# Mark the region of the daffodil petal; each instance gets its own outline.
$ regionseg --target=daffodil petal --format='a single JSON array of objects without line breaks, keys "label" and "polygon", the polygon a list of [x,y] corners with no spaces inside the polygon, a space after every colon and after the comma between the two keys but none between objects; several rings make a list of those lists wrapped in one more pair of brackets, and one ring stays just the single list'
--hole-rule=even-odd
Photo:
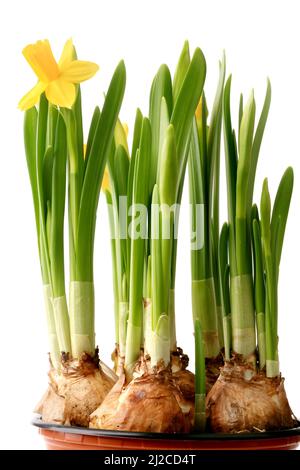
[{"label": "daffodil petal", "polygon": [[89,79],[90,78],[95,75],[99,68],[99,67],[96,63],[78,60],[74,60],[63,68],[61,71],[61,77],[66,81],[73,83],[79,83]]},{"label": "daffodil petal", "polygon": [[61,77],[56,80],[49,83],[45,91],[48,101],[53,104],[62,107],[71,108],[75,101],[76,96],[76,92],[75,85],[66,81]]},{"label": "daffodil petal", "polygon": [[201,117],[202,113],[202,97],[201,97],[198,103],[195,113],[196,118],[198,121]]},{"label": "daffodil petal", "polygon": [[110,191],[110,180],[108,168],[106,167],[104,171],[102,182],[101,188],[103,192],[108,191]]},{"label": "daffodil petal", "polygon": [[60,58],[58,63],[60,70],[62,70],[74,60],[74,48],[72,39],[68,39],[65,44]]},{"label": "daffodil petal", "polygon": [[44,92],[47,85],[45,83],[39,82],[19,101],[18,105],[19,109],[23,110],[24,111],[31,108],[38,103],[41,94]]},{"label": "daffodil petal", "polygon": [[126,139],[128,136],[129,130],[128,126],[126,122],[125,121],[122,125],[126,135]]},{"label": "daffodil petal", "polygon": [[86,158],[87,144],[83,144],[83,152],[84,160]]},{"label": "daffodil petal", "polygon": [[27,46],[22,51],[25,58],[30,65],[41,82],[45,83],[49,82],[58,78],[59,74],[59,69],[52,52],[50,44],[48,40],[41,40]]},{"label": "daffodil petal", "polygon": [[129,156],[129,151],[128,147],[127,138],[126,129],[119,119],[117,119],[117,120],[114,133],[114,137],[116,145],[117,148],[120,145],[122,145],[126,151]]}]

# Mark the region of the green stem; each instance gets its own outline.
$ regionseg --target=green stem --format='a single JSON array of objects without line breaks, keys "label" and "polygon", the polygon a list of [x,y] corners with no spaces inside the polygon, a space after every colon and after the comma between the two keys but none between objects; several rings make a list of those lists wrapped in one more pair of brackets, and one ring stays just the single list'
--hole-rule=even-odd
[{"label": "green stem", "polygon": [[143,324],[144,340],[144,349],[145,355],[149,355],[151,358],[151,351],[152,329],[152,287],[151,264],[151,256],[148,256],[147,270],[146,275],[146,285],[145,289],[144,308],[144,320]]},{"label": "green stem", "polygon": [[[225,336],[224,330],[224,326],[222,312],[222,306],[218,304],[216,306],[217,326],[219,343],[220,351],[224,346],[225,339],[224,334]],[[216,284],[215,282],[215,286],[216,288]]]},{"label": "green stem", "polygon": [[143,327],[144,333],[144,352],[147,357],[148,354],[151,358],[152,354],[151,350],[152,338],[152,303],[151,298],[147,297],[144,300],[144,323]]},{"label": "green stem", "polygon": [[199,432],[204,432],[206,423],[206,406],[205,402],[206,394],[206,378],[205,357],[203,339],[200,320],[197,318],[194,324],[195,332],[195,430]]},{"label": "green stem", "polygon": [[169,301],[168,312],[170,328],[170,348],[171,352],[176,352],[177,350],[176,329],[175,308],[175,289],[171,288],[170,287],[169,294]]},{"label": "green stem", "polygon": [[52,292],[50,284],[43,284],[44,301],[46,314],[47,325],[48,329],[48,335],[50,350],[50,355],[52,364],[55,369],[59,371],[61,364],[61,355],[56,332],[56,328],[53,310],[52,297]]},{"label": "green stem", "polygon": [[274,309],[273,312],[270,306],[269,292],[267,287],[266,296],[266,310],[265,317],[266,323],[265,321],[266,331],[266,375],[271,378],[279,375],[280,371],[279,367],[278,350],[278,339],[276,334],[274,334]]},{"label": "green stem", "polygon": [[79,171],[84,162],[80,162],[81,153],[79,153],[76,130],[76,117],[74,111],[62,107],[61,111],[65,124],[66,128],[68,151],[69,177],[69,213],[70,235],[72,238],[72,243],[70,243],[70,267],[71,281],[76,280],[76,259],[77,243],[78,225],[80,202],[81,194],[82,176]]},{"label": "green stem", "polygon": [[257,314],[256,312],[257,333],[258,348],[259,356],[259,365],[260,369],[263,369],[266,365],[266,334],[265,327],[266,323],[265,314],[264,312],[258,312]]},{"label": "green stem", "polygon": [[232,327],[233,341],[233,351],[246,357],[254,353],[256,348],[255,325],[254,309],[253,300],[253,288],[252,275],[247,274],[231,277],[231,286],[230,290],[231,302]]},{"label": "green stem", "polygon": [[[142,125],[140,147],[136,154],[133,182],[132,205],[133,213],[130,236],[131,240],[130,259],[129,299],[129,314],[127,330],[125,365],[126,373],[128,377],[132,377],[133,368],[139,357],[142,340],[143,306],[144,269],[145,259],[145,239],[142,233],[135,233],[137,218],[137,213],[141,218],[140,208],[148,206],[149,198],[149,189],[146,183],[150,169],[151,155],[151,127],[148,119],[144,117]],[[141,226],[145,227],[146,220],[142,220]]]},{"label": "green stem", "polygon": [[171,208],[165,204],[161,204],[161,218],[162,234],[161,244],[162,266],[162,276],[164,284],[163,288],[164,294],[164,299],[163,312],[168,313],[169,309],[169,297],[171,285],[171,271],[172,253],[172,249],[174,234],[174,215]]},{"label": "green stem", "polygon": [[157,322],[156,326],[152,332],[151,351],[151,363],[152,367],[155,367],[162,363],[166,368],[170,362],[170,331],[169,320],[168,315],[162,314],[159,318]]},{"label": "green stem", "polygon": [[225,360],[229,361],[231,356],[231,348],[232,328],[231,315],[229,314],[224,316],[223,317],[223,322],[224,342],[225,356]]},{"label": "green stem", "polygon": [[218,334],[217,317],[215,295],[214,281],[213,277],[208,279],[196,280],[192,280],[192,306],[194,323],[198,320],[200,321],[203,340],[205,358],[213,358],[219,355],[220,349]]},{"label": "green stem", "polygon": [[71,281],[70,286],[70,320],[71,332],[72,354],[74,358],[79,358],[83,352],[85,352],[93,356],[95,351],[94,317],[94,282],[75,281]]},{"label": "green stem", "polygon": [[66,353],[71,352],[71,345],[70,328],[68,310],[67,303],[65,295],[58,297],[53,297],[52,301],[53,305],[53,310],[55,321],[57,334],[57,338],[59,346],[60,351]]},{"label": "green stem", "polygon": [[261,235],[258,217],[253,220],[252,227],[253,225],[253,236],[254,258],[255,278],[254,276],[255,296],[256,324],[257,326],[257,337],[259,357],[259,365],[262,370],[266,365],[266,347],[265,318],[265,287],[264,274],[263,259],[261,241]]},{"label": "green stem", "polygon": [[115,331],[115,342],[118,346],[119,342],[119,298],[120,300],[118,277],[118,273],[116,255],[116,233],[114,217],[114,209],[112,201],[112,195],[107,189],[105,192],[107,203],[108,214],[110,229],[111,248],[112,264],[113,283],[114,301],[114,309]]},{"label": "green stem", "polygon": [[125,357],[126,351],[126,343],[127,325],[128,317],[129,303],[127,302],[119,302],[119,324],[118,328],[119,334],[118,338],[119,350],[120,357]]}]

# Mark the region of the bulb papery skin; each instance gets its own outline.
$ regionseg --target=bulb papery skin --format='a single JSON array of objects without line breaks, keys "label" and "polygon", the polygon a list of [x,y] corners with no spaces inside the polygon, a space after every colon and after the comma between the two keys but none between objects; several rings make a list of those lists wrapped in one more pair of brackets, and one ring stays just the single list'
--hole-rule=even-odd
[{"label": "bulb papery skin", "polygon": [[208,393],[211,389],[217,380],[219,376],[220,372],[220,368],[222,367],[224,363],[223,358],[221,353],[215,358],[206,358],[205,360],[206,372],[206,393]]},{"label": "bulb papery skin", "polygon": [[188,432],[192,429],[189,417],[190,410],[190,406],[184,398],[180,390],[173,379],[170,368],[160,367],[148,370],[146,364],[134,374],[134,378],[127,384],[125,374],[122,374],[117,382],[98,409],[91,415],[90,422],[90,427],[100,429],[130,431],[135,432],[152,432],[169,433]]},{"label": "bulb papery skin", "polygon": [[63,357],[60,373],[52,368],[48,374],[49,380],[49,387],[35,411],[41,415],[43,421],[56,424],[88,427],[90,414],[100,405],[113,386],[117,379],[117,375],[98,359],[97,350],[94,357],[84,353],[79,359],[74,360],[67,357]]},{"label": "bulb papery skin", "polygon": [[233,433],[260,432],[290,428],[296,426],[296,421],[289,405],[284,387],[284,379],[280,376],[273,378],[267,378],[264,371],[257,372],[253,365],[249,363],[243,362],[241,358],[235,357],[233,360],[226,362],[222,368],[218,379],[208,394],[206,400],[208,423],[209,429],[213,432]]},{"label": "bulb papery skin", "polygon": [[195,409],[195,376],[192,372],[187,369],[189,362],[189,357],[185,354],[181,348],[177,347],[176,351],[172,352],[171,357],[171,362],[172,376],[174,381],[176,385],[179,389],[186,403],[186,405],[189,409],[189,418],[192,427],[194,425]]}]

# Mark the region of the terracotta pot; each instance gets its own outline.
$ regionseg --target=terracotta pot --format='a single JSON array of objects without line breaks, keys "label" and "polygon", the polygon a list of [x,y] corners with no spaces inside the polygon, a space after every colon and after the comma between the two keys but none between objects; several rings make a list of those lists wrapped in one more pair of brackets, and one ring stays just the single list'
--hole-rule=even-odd
[{"label": "terracotta pot", "polygon": [[55,425],[45,423],[41,421],[40,417],[36,417],[32,422],[33,425],[38,427],[40,433],[44,439],[48,450],[292,450],[298,447],[300,440],[300,427],[287,430],[262,433],[236,434],[211,434],[213,433],[171,435],[161,434],[133,433],[117,431],[103,431],[84,428]]}]

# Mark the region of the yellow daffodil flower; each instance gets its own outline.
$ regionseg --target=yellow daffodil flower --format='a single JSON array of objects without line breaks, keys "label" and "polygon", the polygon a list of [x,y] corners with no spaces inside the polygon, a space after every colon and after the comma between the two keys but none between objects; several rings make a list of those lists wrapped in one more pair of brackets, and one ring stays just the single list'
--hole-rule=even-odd
[{"label": "yellow daffodil flower", "polygon": [[195,114],[197,121],[201,118],[202,114],[202,97],[201,97],[198,104],[196,109]]},{"label": "yellow daffodil flower", "polygon": [[[104,171],[101,188],[103,192],[110,191],[111,191],[110,183],[110,179],[108,167],[106,166]],[[119,120],[118,119],[116,126],[116,128],[119,132],[117,132],[117,133],[120,139],[120,128],[124,133],[125,135],[125,141],[123,137],[123,144],[126,143],[126,148],[128,152],[127,140],[128,134],[128,125],[125,123],[121,124]]]},{"label": "yellow daffodil flower", "polygon": [[128,156],[129,154],[128,144],[127,140],[128,132],[128,128],[127,124],[123,123],[123,125],[119,119],[118,119],[116,123],[114,135],[115,141],[116,146],[121,145],[122,145],[127,152]]},{"label": "yellow daffodil flower", "polygon": [[87,144],[83,144],[83,154],[84,160],[86,158]]},{"label": "yellow daffodil flower", "polygon": [[106,167],[104,171],[102,182],[102,183],[101,187],[102,191],[110,191],[110,180],[108,168]]},{"label": "yellow daffodil flower", "polygon": [[205,107],[205,113],[207,118],[208,116],[208,110],[205,101],[203,101],[203,97],[201,95],[201,97],[198,104],[195,112],[195,116],[197,121],[198,122],[202,120],[202,112],[203,104]]},{"label": "yellow daffodil flower", "polygon": [[128,137],[129,129],[127,123],[124,122],[122,125],[123,125],[123,128],[125,132],[126,136],[127,139]]},{"label": "yellow daffodil flower", "polygon": [[74,48],[72,40],[70,38],[66,43],[58,63],[56,61],[53,55],[50,44],[48,40],[41,40],[33,44],[28,45],[22,51],[25,58],[34,71],[38,78],[38,83],[20,101],[18,107],[22,110],[26,110],[38,103],[41,94],[45,92],[48,101],[54,105],[62,107],[71,108],[76,98],[76,89],[75,85],[91,78],[99,69],[98,65],[94,63],[74,59]]}]

